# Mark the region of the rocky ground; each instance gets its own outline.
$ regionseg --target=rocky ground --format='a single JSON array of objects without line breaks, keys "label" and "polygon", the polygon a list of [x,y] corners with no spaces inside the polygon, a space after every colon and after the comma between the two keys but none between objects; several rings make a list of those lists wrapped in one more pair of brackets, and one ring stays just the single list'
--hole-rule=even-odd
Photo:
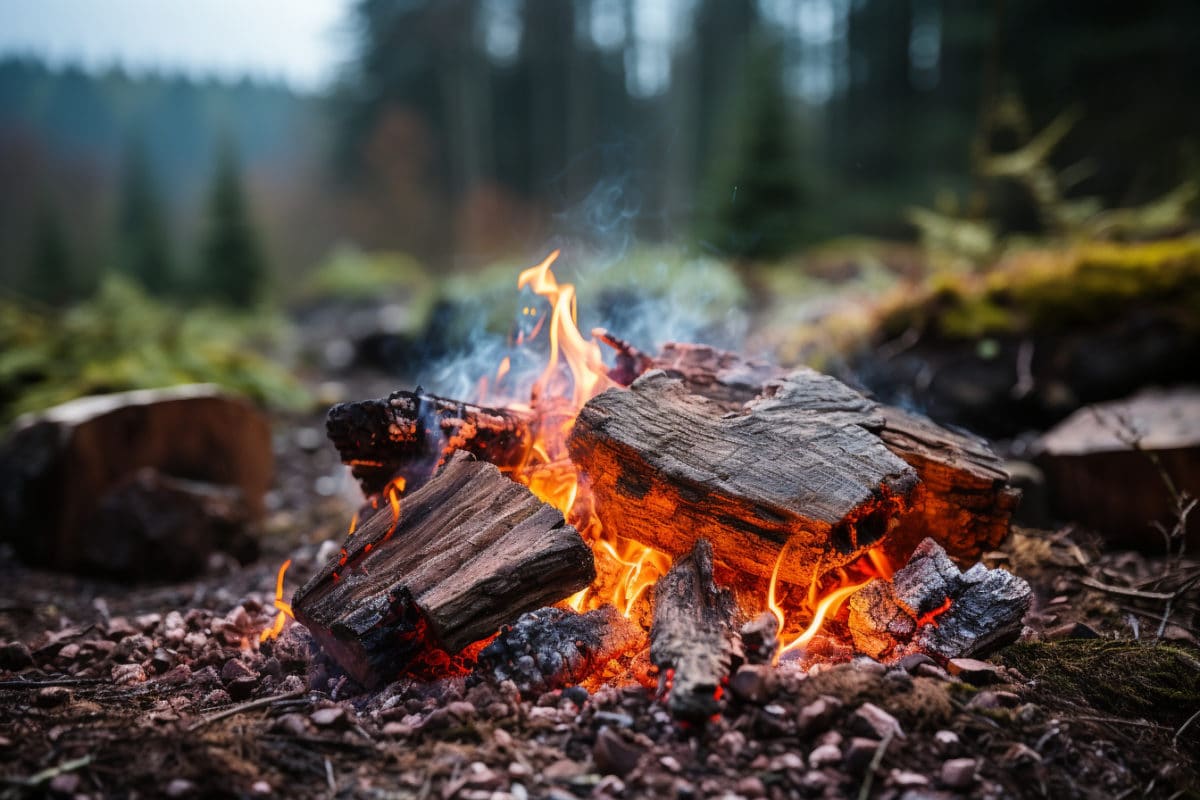
[{"label": "rocky ground", "polygon": [[264,557],[245,568],[218,557],[200,579],[180,584],[131,587],[33,571],[0,554],[0,796],[230,796],[427,798],[622,797],[1200,797],[1200,651],[1196,647],[1198,562],[1109,552],[1077,530],[1019,531],[988,562],[1005,566],[1033,583],[1037,596],[1024,641],[996,653],[988,663],[940,666],[918,656],[892,666],[865,660],[815,666],[743,667],[730,683],[722,713],[701,727],[681,727],[638,682],[521,697],[513,685],[475,681],[464,664],[436,679],[405,677],[377,691],[364,693],[315,650],[305,630],[292,624],[279,640],[259,645],[258,634],[275,616],[271,605],[277,565],[289,556],[288,592],[317,568],[323,543],[341,535],[353,504],[341,497],[340,471],[315,419],[285,420],[275,435],[281,473],[264,533]]}]

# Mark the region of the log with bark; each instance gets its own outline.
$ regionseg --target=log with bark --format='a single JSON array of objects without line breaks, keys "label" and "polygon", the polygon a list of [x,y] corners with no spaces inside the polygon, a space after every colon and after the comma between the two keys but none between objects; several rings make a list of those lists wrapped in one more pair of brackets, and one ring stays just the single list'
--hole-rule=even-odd
[{"label": "log with bark", "polygon": [[485,407],[427,394],[419,388],[416,392],[396,391],[386,398],[337,404],[331,409],[327,418],[327,434],[367,495],[380,493],[395,476],[404,477],[410,490],[426,481],[453,450],[464,450],[501,467],[511,466],[520,462],[532,442],[532,415],[518,411]]},{"label": "log with bark", "polygon": [[[0,533],[26,561],[38,566],[135,578],[162,564],[163,550],[171,548],[171,527],[186,527],[191,536],[170,557],[172,577],[201,571],[211,550],[243,536],[218,532],[218,528],[254,520],[264,512],[263,498],[273,478],[273,455],[269,422],[251,403],[204,383],[81,398],[18,420],[0,448]],[[218,509],[217,496],[229,496],[227,506],[237,505],[236,513]],[[136,474],[149,468],[157,477],[137,484]]]},{"label": "log with bark", "polygon": [[423,654],[438,650],[453,654],[516,621],[521,614],[558,601],[589,585],[596,575],[592,553],[575,529],[565,524],[561,514],[495,468],[462,452],[452,454],[435,477],[403,498],[398,519],[386,505],[348,537],[343,552],[296,592],[291,604],[297,620],[306,625],[325,650],[358,682],[370,688],[390,679]]},{"label": "log with bark", "polygon": [[650,637],[650,660],[660,671],[660,694],[666,694],[668,710],[680,720],[704,721],[719,711],[722,685],[742,659],[741,642],[737,626],[737,608],[732,592],[715,584],[712,548],[706,540],[699,539],[689,554],[676,562],[654,587],[654,611]]},{"label": "log with bark", "polygon": [[567,447],[595,496],[597,514],[606,529],[677,556],[687,553],[701,537],[711,540],[717,561],[741,573],[769,578],[782,552],[778,576],[783,580],[807,585],[814,577],[846,564],[880,541],[917,486],[915,470],[887,449],[876,434],[883,424],[873,403],[830,377],[806,369],[769,384],[763,397],[746,405],[742,414],[728,414],[720,404],[690,392],[685,384],[661,371],[646,373],[626,390],[610,390],[590,400],[579,414]]}]

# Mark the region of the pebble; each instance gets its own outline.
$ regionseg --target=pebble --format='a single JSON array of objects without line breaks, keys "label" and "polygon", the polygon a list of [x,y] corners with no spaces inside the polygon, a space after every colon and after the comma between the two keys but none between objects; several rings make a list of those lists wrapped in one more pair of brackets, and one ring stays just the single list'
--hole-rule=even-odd
[{"label": "pebble", "polygon": [[897,738],[903,738],[904,734],[898,721],[890,714],[874,704],[868,702],[861,705],[853,714],[850,721],[850,727],[853,732],[866,736],[872,736],[877,739],[881,739],[890,734]]},{"label": "pebble", "polygon": [[644,749],[635,743],[628,741],[607,726],[600,729],[593,747],[593,759],[598,770],[604,774],[614,774],[623,778],[633,771],[642,756]]},{"label": "pebble", "polygon": [[859,737],[853,737],[848,744],[845,753],[845,764],[847,769],[856,775],[865,772],[876,752],[880,746],[880,742],[874,739]]},{"label": "pebble", "polygon": [[222,668],[220,675],[222,682],[227,684],[240,678],[249,677],[256,677],[256,673],[240,660],[235,658],[227,661]]},{"label": "pebble", "polygon": [[881,663],[867,656],[858,656],[851,663],[853,667],[856,671],[878,676],[884,675],[887,671],[887,667]]},{"label": "pebble", "polygon": [[760,798],[766,796],[766,788],[762,780],[756,776],[748,776],[739,780],[735,788],[737,794],[747,798]]},{"label": "pebble", "polygon": [[842,755],[841,751],[837,746],[829,744],[823,744],[814,749],[809,755],[808,761],[815,768],[833,765],[839,763],[842,759]]},{"label": "pebble", "polygon": [[348,720],[346,712],[344,708],[339,706],[332,706],[314,711],[310,716],[311,721],[316,725],[320,727],[341,727],[347,724]]},{"label": "pebble", "polygon": [[1052,640],[1079,639],[1095,639],[1100,638],[1100,634],[1092,627],[1080,622],[1069,622],[1044,631],[1045,639]]},{"label": "pebble", "polygon": [[1001,761],[1010,767],[1017,766],[1025,766],[1039,763],[1043,760],[1039,753],[1023,743],[1017,742],[1010,746],[1003,755]]},{"label": "pebble", "polygon": [[598,711],[593,715],[593,719],[597,722],[622,728],[629,728],[634,724],[634,720],[630,715],[607,711]]},{"label": "pebble", "polygon": [[942,681],[950,681],[950,676],[947,671],[936,664],[932,663],[926,663],[918,666],[914,674],[919,677],[924,677]]},{"label": "pebble", "polygon": [[830,696],[822,696],[803,707],[798,714],[797,721],[799,729],[802,733],[811,733],[828,727],[834,715],[842,706],[841,701]]},{"label": "pebble", "polygon": [[771,759],[768,763],[768,768],[770,771],[799,770],[806,768],[803,758],[797,753],[793,752],[786,752]]},{"label": "pebble", "polygon": [[45,708],[57,706],[67,701],[70,697],[70,692],[66,687],[56,686],[50,686],[38,690],[35,700],[36,705]]},{"label": "pebble", "polygon": [[992,663],[972,658],[954,658],[947,661],[947,671],[952,675],[959,678],[968,683],[979,686],[999,682],[1002,678],[1000,668]]},{"label": "pebble", "polygon": [[892,785],[902,789],[919,789],[927,787],[930,782],[929,778],[919,773],[907,770],[893,769],[889,774],[889,780]]},{"label": "pebble", "polygon": [[956,758],[945,761],[942,765],[940,773],[941,782],[949,788],[964,789],[970,786],[975,781],[976,761],[972,758]]},{"label": "pebble", "polygon": [[49,788],[52,794],[65,795],[74,795],[78,790],[81,782],[79,774],[72,772],[56,775],[49,783]]},{"label": "pebble", "polygon": [[382,731],[383,735],[391,737],[402,738],[406,738],[410,736],[414,733],[415,729],[412,725],[398,721],[392,721],[384,724]]},{"label": "pebble", "polygon": [[1001,691],[983,690],[975,694],[967,704],[967,708],[974,709],[984,709],[1011,708],[1017,706],[1020,702],[1019,696],[1011,692]]},{"label": "pebble", "polygon": [[508,773],[510,777],[518,779],[529,778],[532,774],[532,770],[528,765],[521,762],[514,761],[509,764]]},{"label": "pebble", "polygon": [[682,768],[677,759],[669,755],[659,757],[659,762],[664,768],[673,773],[677,773],[681,771]]},{"label": "pebble", "polygon": [[933,665],[937,664],[929,655],[922,653],[914,653],[901,658],[896,664],[910,674],[914,674],[920,666],[928,664]]},{"label": "pebble", "polygon": [[562,694],[563,698],[570,701],[578,708],[582,708],[590,697],[588,690],[581,686],[572,686],[563,690]]},{"label": "pebble", "polygon": [[186,779],[177,778],[170,781],[165,790],[166,796],[172,798],[180,798],[185,797],[191,794],[195,791],[196,787],[194,783]]},{"label": "pebble", "polygon": [[449,703],[446,708],[449,713],[461,721],[469,720],[475,717],[477,713],[477,709],[472,703],[460,700]]},{"label": "pebble", "polygon": [[549,765],[542,771],[541,775],[544,779],[552,781],[561,780],[567,780],[575,777],[579,775],[583,772],[583,767],[578,763],[569,759],[561,759]]},{"label": "pebble", "polygon": [[757,704],[765,701],[770,694],[775,682],[774,677],[776,671],[773,666],[761,664],[743,664],[737,671],[730,682],[730,690],[738,698],[743,701]]},{"label": "pebble", "polygon": [[275,720],[272,725],[272,729],[296,737],[302,737],[307,735],[309,731],[308,723],[305,717],[301,714],[292,712],[282,715]]},{"label": "pebble", "polygon": [[951,753],[958,749],[960,742],[958,734],[953,731],[943,729],[938,731],[934,735],[934,741],[938,750],[943,753]]},{"label": "pebble", "polygon": [[144,670],[140,664],[120,664],[113,667],[111,671],[111,677],[114,683],[125,686],[146,682],[147,677]]},{"label": "pebble", "polygon": [[251,794],[262,795],[268,795],[272,793],[272,787],[268,782],[260,780],[251,785]]}]

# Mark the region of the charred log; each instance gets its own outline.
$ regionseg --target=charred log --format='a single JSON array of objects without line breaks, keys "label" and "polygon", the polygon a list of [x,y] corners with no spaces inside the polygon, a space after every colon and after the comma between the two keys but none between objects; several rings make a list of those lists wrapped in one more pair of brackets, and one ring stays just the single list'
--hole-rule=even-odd
[{"label": "charred log", "polygon": [[745,405],[742,413],[728,414],[719,404],[691,392],[685,383],[658,370],[642,376],[627,390],[610,390],[590,400],[578,416],[568,445],[573,461],[585,476],[595,496],[598,516],[606,528],[676,556],[684,555],[701,537],[711,540],[715,557],[723,566],[768,579],[783,551],[779,572],[781,580],[808,584],[814,576],[848,563],[884,538],[918,483],[914,470],[885,447],[875,433],[883,424],[872,403],[835,380],[806,369],[769,384],[763,396]]},{"label": "charred log", "polygon": [[907,565],[896,573],[891,582],[876,578],[850,597],[848,622],[857,652],[881,659],[894,659],[917,651],[945,659],[984,655],[1020,636],[1023,618],[1030,606],[1032,595],[1028,582],[1000,569],[990,570],[980,563],[961,573],[940,545],[928,538],[920,544]]},{"label": "charred log", "polygon": [[610,661],[625,653],[644,647],[645,634],[609,604],[582,614],[567,609],[549,607],[526,613],[510,626],[505,626],[494,640],[478,654],[477,675],[495,682],[511,680],[523,694],[528,695],[549,691],[582,682]]},{"label": "charred log", "polygon": [[713,578],[713,555],[711,546],[704,538],[695,542],[691,553],[676,562],[672,569],[657,582],[654,588],[654,611],[650,637],[650,661],[660,669],[660,693],[666,693],[668,710],[680,720],[704,721],[718,712],[722,684],[742,657],[740,641],[735,625],[737,610],[733,596],[729,590],[718,586]]},{"label": "charred log", "polygon": [[667,343],[657,356],[653,358],[644,370],[659,369],[683,381],[690,391],[720,403],[736,407],[755,398],[769,381],[783,377],[787,371],[770,363],[747,359],[738,354],[704,345],[685,343]]},{"label": "charred log", "polygon": [[430,648],[454,653],[515,621],[523,613],[562,599],[590,584],[596,574],[592,554],[575,529],[565,524],[561,514],[500,473],[494,465],[481,462],[464,453],[454,453],[434,479],[404,497],[398,518],[385,506],[348,538],[342,553],[297,591],[291,604],[297,620],[306,625],[323,648],[358,682],[369,688],[389,679]]},{"label": "charred log", "polygon": [[771,664],[775,661],[779,647],[779,621],[772,612],[764,612],[757,617],[743,625],[740,632],[742,645],[747,663],[756,664]]},{"label": "charred log", "polygon": [[395,476],[404,477],[410,489],[431,478],[440,463],[454,450],[464,450],[501,467],[515,465],[521,461],[532,440],[530,417],[518,411],[490,408],[425,394],[418,388],[417,392],[397,391],[386,398],[345,403],[334,406],[327,416],[327,434],[367,495],[380,493]]}]

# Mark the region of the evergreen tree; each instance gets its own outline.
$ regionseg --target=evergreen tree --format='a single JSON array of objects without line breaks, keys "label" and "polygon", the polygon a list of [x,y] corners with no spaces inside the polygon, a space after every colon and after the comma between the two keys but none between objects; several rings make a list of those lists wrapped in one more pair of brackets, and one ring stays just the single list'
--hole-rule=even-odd
[{"label": "evergreen tree", "polygon": [[119,214],[117,224],[117,265],[119,270],[129,275],[151,294],[162,295],[175,288],[177,278],[171,258],[169,241],[160,197],[144,147],[139,140],[133,139],[126,148]]},{"label": "evergreen tree", "polygon": [[35,226],[32,256],[27,284],[30,294],[37,299],[53,305],[64,305],[73,298],[74,282],[70,256],[64,231],[57,211],[47,204],[40,209]]},{"label": "evergreen tree", "polygon": [[201,248],[200,289],[214,299],[241,307],[248,307],[260,299],[266,283],[267,267],[244,193],[238,160],[232,144],[226,141],[219,154],[209,202],[209,214]]},{"label": "evergreen tree", "polygon": [[800,244],[804,209],[803,176],[787,97],[783,87],[778,52],[775,47],[763,45],[750,61],[742,81],[742,111],[734,116],[733,144],[725,156],[714,159],[701,235],[705,245],[725,255],[751,259],[774,259],[787,254]]}]

